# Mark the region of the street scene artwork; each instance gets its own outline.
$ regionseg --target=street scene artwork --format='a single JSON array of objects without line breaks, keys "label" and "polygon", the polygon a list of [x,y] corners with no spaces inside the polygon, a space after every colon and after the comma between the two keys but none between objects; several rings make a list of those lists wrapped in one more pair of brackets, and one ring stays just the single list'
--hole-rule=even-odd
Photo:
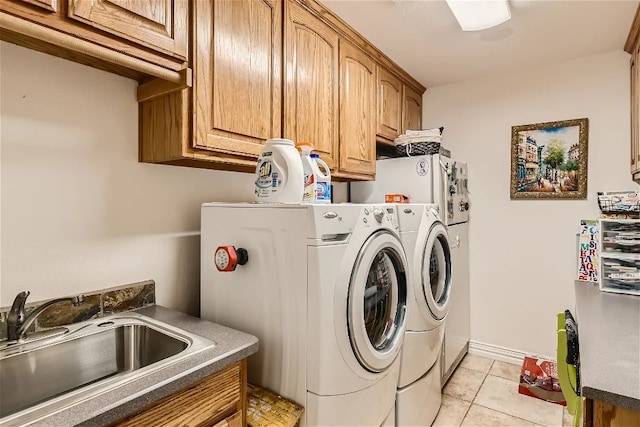
[{"label": "street scene artwork", "polygon": [[585,199],[587,182],[587,153],[588,119],[579,119],[519,126],[512,127],[511,166],[511,199],[544,199],[562,198]]}]

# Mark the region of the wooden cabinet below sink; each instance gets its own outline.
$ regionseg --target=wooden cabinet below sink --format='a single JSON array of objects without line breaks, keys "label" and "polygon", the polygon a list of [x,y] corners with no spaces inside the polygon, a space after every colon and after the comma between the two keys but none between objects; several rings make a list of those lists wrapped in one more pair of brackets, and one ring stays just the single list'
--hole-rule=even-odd
[{"label": "wooden cabinet below sink", "polygon": [[634,411],[610,404],[606,402],[589,399],[585,399],[585,410],[583,426],[586,427],[625,427],[640,426],[640,412]]},{"label": "wooden cabinet below sink", "polygon": [[161,425],[165,427],[240,427],[246,425],[246,393],[247,387],[246,358],[219,372],[209,376],[197,383],[162,399],[136,415],[127,418],[113,425],[120,427],[151,427]]}]

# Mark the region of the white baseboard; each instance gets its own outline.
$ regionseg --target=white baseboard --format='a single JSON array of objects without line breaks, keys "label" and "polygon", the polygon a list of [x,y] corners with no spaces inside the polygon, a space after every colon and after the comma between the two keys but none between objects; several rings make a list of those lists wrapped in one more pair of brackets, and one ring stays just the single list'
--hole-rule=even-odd
[{"label": "white baseboard", "polygon": [[469,346],[469,353],[490,358],[492,359],[514,364],[521,365],[526,354],[525,352],[494,345],[475,341],[470,341]]}]

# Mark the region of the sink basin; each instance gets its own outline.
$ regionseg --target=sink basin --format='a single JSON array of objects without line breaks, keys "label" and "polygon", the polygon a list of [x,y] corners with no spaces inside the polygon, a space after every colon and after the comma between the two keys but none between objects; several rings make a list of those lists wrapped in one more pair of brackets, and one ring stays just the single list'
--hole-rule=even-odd
[{"label": "sink basin", "polygon": [[204,349],[214,346],[213,342],[154,320],[145,316],[127,313],[127,316],[114,316],[76,325],[62,336],[8,347],[0,352],[0,425],[10,420],[26,422],[126,382],[131,381]]}]

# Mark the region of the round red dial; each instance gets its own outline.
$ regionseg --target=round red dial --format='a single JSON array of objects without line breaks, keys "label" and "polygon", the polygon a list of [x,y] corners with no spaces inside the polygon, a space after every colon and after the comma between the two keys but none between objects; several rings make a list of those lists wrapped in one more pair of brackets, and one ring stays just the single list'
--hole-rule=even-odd
[{"label": "round red dial", "polygon": [[219,246],[214,253],[214,263],[219,271],[224,272],[235,271],[237,264],[243,265],[247,263],[248,259],[248,255],[246,250],[242,248],[237,249],[231,245],[227,245],[223,246]]}]

